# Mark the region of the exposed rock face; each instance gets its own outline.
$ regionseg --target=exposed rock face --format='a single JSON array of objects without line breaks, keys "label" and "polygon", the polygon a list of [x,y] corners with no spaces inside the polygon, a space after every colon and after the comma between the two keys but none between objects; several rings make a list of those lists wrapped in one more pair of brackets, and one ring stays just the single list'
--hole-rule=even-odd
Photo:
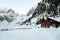
[{"label": "exposed rock face", "polygon": [[43,12],[44,11],[46,11],[46,5],[43,3],[38,3],[38,4],[37,8],[36,8],[34,13],[38,13],[39,14]]},{"label": "exposed rock face", "polygon": [[51,4],[55,4],[56,5],[57,3],[57,6],[60,2],[60,0],[44,0],[42,1],[47,2]]},{"label": "exposed rock face", "polygon": [[[31,17],[22,23],[25,24],[27,22],[31,22],[31,18],[32,20],[35,16],[35,18],[42,14],[42,15],[45,14],[47,16],[51,17],[50,16],[54,17],[58,15],[60,15],[60,0],[42,0],[42,1],[38,3],[38,5],[35,10]],[[47,13],[45,13],[45,12],[46,12]],[[49,15],[47,15],[47,14],[48,14]],[[37,22],[38,24],[38,21]]]},{"label": "exposed rock face", "polygon": [[57,15],[59,10],[58,9],[58,4],[60,7],[60,0],[43,0],[42,2],[38,3],[38,5],[36,9],[38,11],[42,11],[40,10],[45,11],[47,11],[48,14],[52,14],[51,13],[54,15]]}]

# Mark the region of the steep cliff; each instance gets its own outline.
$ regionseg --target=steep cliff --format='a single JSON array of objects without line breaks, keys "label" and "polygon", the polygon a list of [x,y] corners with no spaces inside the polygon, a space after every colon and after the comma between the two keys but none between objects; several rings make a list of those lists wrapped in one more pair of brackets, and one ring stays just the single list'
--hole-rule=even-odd
[{"label": "steep cliff", "polygon": [[[38,22],[39,21],[40,21],[40,18],[44,16],[47,17],[59,17],[60,15],[60,0],[42,0],[42,1],[38,3],[36,9],[32,11],[35,11],[33,12],[31,17],[24,21],[22,24],[24,24],[28,22],[29,23],[31,23],[31,21],[33,18],[37,18],[36,25]],[[38,19],[39,19],[39,20],[38,20]]]}]

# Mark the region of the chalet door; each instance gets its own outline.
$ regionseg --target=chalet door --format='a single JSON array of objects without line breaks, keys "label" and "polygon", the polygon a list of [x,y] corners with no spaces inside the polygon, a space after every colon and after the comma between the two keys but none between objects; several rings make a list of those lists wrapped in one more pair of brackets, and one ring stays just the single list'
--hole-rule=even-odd
[{"label": "chalet door", "polygon": [[41,27],[46,28],[48,28],[48,25],[46,23],[42,23],[41,26]]}]

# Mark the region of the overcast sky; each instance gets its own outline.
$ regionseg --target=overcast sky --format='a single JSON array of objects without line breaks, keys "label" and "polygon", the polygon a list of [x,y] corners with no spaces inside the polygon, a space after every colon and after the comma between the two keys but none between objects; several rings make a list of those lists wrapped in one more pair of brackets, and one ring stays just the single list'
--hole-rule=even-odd
[{"label": "overcast sky", "polygon": [[42,0],[0,0],[0,7],[3,7],[10,8],[16,11],[17,12],[19,12],[19,14],[26,14],[29,10],[30,9],[34,6],[39,2]]}]

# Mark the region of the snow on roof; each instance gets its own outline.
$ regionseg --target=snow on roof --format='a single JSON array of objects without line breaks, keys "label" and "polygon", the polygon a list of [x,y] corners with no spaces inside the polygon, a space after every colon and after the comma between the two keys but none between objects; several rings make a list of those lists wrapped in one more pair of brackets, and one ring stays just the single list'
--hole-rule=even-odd
[{"label": "snow on roof", "polygon": [[43,19],[47,20],[47,17],[40,17],[42,18],[40,19],[45,18]]},{"label": "snow on roof", "polygon": [[60,22],[60,17],[55,18],[53,17],[47,17],[50,18],[59,22]]}]

